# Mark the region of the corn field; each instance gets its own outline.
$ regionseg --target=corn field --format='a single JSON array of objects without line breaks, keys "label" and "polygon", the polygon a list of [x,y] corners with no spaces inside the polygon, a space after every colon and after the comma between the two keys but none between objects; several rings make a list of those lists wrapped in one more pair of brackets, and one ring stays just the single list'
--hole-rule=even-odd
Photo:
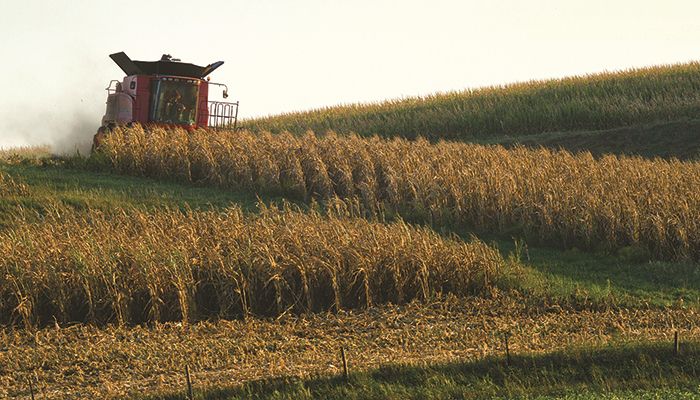
[{"label": "corn field", "polygon": [[564,151],[517,149],[446,142],[432,144],[424,140],[366,138],[328,134],[323,136],[237,132],[217,132],[152,129],[147,131],[138,127],[128,130],[117,130],[107,140],[98,157],[118,172],[287,196],[308,201],[312,199],[328,200],[337,197],[358,203],[366,216],[399,214],[406,220],[429,222],[434,225],[494,231],[524,233],[530,240],[570,247],[614,250],[631,245],[659,259],[700,259],[700,163],[630,157],[606,156],[596,160],[590,153],[572,154]]},{"label": "corn field", "polygon": [[135,210],[115,210],[107,214],[95,210],[80,212],[60,206],[47,207],[47,212],[38,223],[35,217],[19,217],[12,226],[0,232],[0,323],[7,325],[41,326],[49,323],[92,322],[100,324],[113,321],[121,325],[154,321],[190,321],[211,318],[235,318],[250,315],[277,316],[289,312],[307,312],[361,307],[390,302],[396,304],[418,299],[427,299],[439,293],[463,295],[478,294],[492,289],[503,272],[503,262],[498,251],[476,240],[470,243],[443,238],[429,229],[413,227],[401,222],[386,225],[348,217],[349,213],[340,201],[329,216],[289,209],[263,208],[260,214],[245,216],[238,207],[222,211],[196,211],[162,210],[151,213]]},{"label": "corn field", "polygon": [[604,129],[660,121],[670,121],[682,118],[697,118],[700,112],[700,63],[688,63],[553,80],[530,82],[390,101],[374,104],[354,104],[245,120],[242,125],[248,130],[278,133],[286,131],[300,134],[310,130],[321,132],[332,130],[339,133],[353,132],[362,135],[401,136],[409,138],[450,139],[479,138],[494,136],[535,134],[545,132]]}]

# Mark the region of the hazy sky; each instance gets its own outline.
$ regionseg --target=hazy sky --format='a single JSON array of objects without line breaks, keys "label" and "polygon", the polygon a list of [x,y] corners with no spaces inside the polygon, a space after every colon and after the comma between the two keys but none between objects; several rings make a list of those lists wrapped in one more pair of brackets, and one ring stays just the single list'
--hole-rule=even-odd
[{"label": "hazy sky", "polygon": [[363,102],[513,82],[700,59],[700,2],[688,0],[564,0],[400,1],[378,0],[332,1],[310,0],[286,1],[253,0],[245,1],[75,1],[0,0],[0,74],[5,82],[0,97],[0,147],[39,143],[69,144],[77,137],[89,137],[98,127],[104,108],[108,80],[124,78],[122,72],[107,55],[124,50],[133,60],[157,60],[164,52],[201,66],[221,59],[226,63],[211,76],[214,81],[228,83],[233,98],[241,101],[240,113],[243,118],[343,103]]}]

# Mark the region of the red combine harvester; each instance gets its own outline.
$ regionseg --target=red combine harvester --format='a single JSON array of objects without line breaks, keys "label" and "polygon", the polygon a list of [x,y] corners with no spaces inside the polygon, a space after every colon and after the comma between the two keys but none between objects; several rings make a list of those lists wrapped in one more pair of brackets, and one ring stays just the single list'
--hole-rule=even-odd
[{"label": "red combine harvester", "polygon": [[208,101],[208,97],[210,86],[218,86],[223,88],[223,98],[228,98],[228,87],[223,84],[210,82],[206,77],[223,64],[222,60],[204,67],[182,62],[164,54],[159,61],[150,62],[131,60],[123,51],[109,56],[127,75],[122,81],[112,80],[106,89],[108,93],[105,114],[93,142],[93,148],[99,147],[104,137],[113,127],[139,123],[143,125],[176,126],[191,130],[204,127],[236,129],[239,102]]}]

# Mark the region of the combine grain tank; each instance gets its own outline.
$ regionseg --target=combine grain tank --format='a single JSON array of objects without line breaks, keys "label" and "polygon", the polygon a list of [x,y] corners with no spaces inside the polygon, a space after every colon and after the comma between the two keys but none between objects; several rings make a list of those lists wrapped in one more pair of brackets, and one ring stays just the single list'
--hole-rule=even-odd
[{"label": "combine grain tank", "polygon": [[223,98],[228,98],[228,87],[223,84],[210,82],[207,76],[223,64],[222,60],[203,67],[183,62],[168,55],[163,55],[160,60],[151,62],[131,60],[123,51],[109,56],[127,75],[122,81],[112,80],[106,89],[108,93],[106,111],[94,140],[93,148],[98,147],[107,133],[116,126],[127,125],[137,122],[143,125],[153,125],[184,128],[190,130],[209,127],[235,129],[237,124],[238,102],[209,101],[208,96],[211,85],[223,88]]}]

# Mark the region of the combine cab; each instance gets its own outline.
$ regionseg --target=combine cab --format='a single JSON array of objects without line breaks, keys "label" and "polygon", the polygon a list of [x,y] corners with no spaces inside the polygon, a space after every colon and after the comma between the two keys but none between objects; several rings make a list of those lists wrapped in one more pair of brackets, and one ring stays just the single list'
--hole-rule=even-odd
[{"label": "combine cab", "polygon": [[112,128],[137,122],[144,125],[176,126],[191,130],[204,127],[236,129],[238,112],[238,102],[229,102],[209,101],[208,97],[210,86],[217,86],[223,88],[223,98],[228,98],[228,87],[223,84],[210,82],[206,77],[223,64],[222,60],[204,67],[182,62],[164,54],[159,61],[150,62],[131,60],[123,51],[109,56],[127,75],[122,81],[112,80],[106,89],[108,93],[106,111],[93,143],[93,148],[99,147],[103,139]]}]

